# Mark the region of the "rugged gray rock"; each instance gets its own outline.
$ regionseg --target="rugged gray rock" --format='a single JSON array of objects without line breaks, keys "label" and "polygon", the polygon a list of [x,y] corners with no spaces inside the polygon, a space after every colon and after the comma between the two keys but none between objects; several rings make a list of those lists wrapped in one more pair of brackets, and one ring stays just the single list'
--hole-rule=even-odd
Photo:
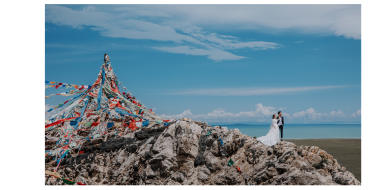
[{"label": "rugged gray rock", "polygon": [[[283,141],[276,145],[269,147],[261,143],[254,138],[241,134],[239,130],[228,130],[227,128],[218,126],[212,127],[204,123],[184,119],[171,122],[168,127],[152,124],[148,127],[132,131],[119,125],[115,125],[105,138],[85,143],[82,148],[83,152],[69,155],[60,165],[59,174],[65,178],[91,185],[107,184],[120,185],[132,184],[175,185],[205,184],[230,185],[252,185],[281,184],[296,185],[309,184],[313,185],[324,184],[360,185],[360,183],[354,176],[342,166],[328,153],[316,146],[297,146],[290,142]],[[50,185],[63,184],[62,180],[46,174],[46,184]],[[46,161],[46,170],[52,171],[57,162],[47,156]],[[123,129],[121,135],[116,134]],[[51,142],[46,141],[46,146]]]}]

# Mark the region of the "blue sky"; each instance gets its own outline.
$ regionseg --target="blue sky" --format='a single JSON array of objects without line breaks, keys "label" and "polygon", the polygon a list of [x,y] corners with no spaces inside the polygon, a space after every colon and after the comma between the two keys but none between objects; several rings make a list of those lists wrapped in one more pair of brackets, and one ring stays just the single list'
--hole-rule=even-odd
[{"label": "blue sky", "polygon": [[[212,122],[269,122],[272,113],[282,109],[290,123],[344,122],[349,123],[359,123],[361,116],[361,30],[360,5],[46,5],[46,52],[46,80],[78,84],[92,84],[96,78],[105,51],[110,50],[112,65],[120,81],[143,103],[164,117],[185,117]],[[47,106],[59,104],[65,97],[52,97],[46,100]],[[58,90],[47,89],[45,94],[58,93]]]}]

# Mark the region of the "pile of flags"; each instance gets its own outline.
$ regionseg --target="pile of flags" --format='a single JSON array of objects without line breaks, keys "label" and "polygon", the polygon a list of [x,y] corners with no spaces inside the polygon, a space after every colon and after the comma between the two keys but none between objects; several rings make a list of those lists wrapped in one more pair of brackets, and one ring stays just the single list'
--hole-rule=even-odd
[{"label": "pile of flags", "polygon": [[45,112],[50,112],[54,110],[57,112],[46,119],[45,128],[45,134],[47,139],[53,139],[53,145],[46,146],[45,155],[54,159],[57,163],[55,171],[59,169],[60,164],[67,155],[76,152],[80,152],[83,144],[87,141],[93,140],[104,137],[106,135],[111,134],[122,135],[128,128],[132,131],[142,127],[146,127],[157,124],[163,127],[169,125],[169,121],[160,119],[152,110],[147,108],[128,92],[122,92],[117,78],[114,73],[110,62],[104,62],[95,81],[92,85],[82,85],[70,84],[52,81],[46,81],[46,88],[54,87],[56,89],[61,87],[74,89],[67,92],[54,94],[66,96],[75,95],[75,96],[48,110]]}]

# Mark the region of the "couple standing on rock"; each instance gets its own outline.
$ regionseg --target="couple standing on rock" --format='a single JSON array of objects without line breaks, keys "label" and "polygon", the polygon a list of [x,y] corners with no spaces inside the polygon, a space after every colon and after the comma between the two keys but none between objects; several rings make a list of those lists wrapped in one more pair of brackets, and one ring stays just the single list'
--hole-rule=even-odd
[{"label": "couple standing on rock", "polygon": [[[284,122],[284,118],[281,111],[279,111],[277,117],[276,114],[273,114],[272,118],[272,122],[269,130],[267,134],[264,136],[257,138],[258,140],[259,141],[266,145],[271,146],[278,143],[279,141],[283,139],[283,132]],[[280,140],[280,136],[281,134],[281,138]]]}]

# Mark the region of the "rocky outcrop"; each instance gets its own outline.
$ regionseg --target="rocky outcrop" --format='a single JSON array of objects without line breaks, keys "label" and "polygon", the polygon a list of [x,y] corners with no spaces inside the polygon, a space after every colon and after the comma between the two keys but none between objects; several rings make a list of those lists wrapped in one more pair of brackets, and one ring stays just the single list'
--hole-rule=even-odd
[{"label": "rocky outcrop", "polygon": [[[309,184],[313,185],[326,184],[359,185],[360,183],[353,175],[337,162],[330,154],[316,146],[297,146],[290,142],[283,141],[276,145],[270,147],[262,144],[254,138],[241,134],[238,129],[230,130],[219,126],[211,127],[204,123],[184,119],[171,122],[168,127],[162,126],[156,124],[133,131],[127,128],[121,135],[110,133],[103,139],[87,142],[83,145],[79,153],[68,155],[59,166],[59,174],[65,178],[91,185],[106,184],[117,185],[130,184],[135,185],[142,184],[165,185],[215,184],[220,185],[256,185],[275,184],[296,185]],[[46,184],[50,185],[63,184],[63,181],[52,176],[46,174]],[[52,171],[57,162],[51,158],[46,158],[46,170]]]}]

